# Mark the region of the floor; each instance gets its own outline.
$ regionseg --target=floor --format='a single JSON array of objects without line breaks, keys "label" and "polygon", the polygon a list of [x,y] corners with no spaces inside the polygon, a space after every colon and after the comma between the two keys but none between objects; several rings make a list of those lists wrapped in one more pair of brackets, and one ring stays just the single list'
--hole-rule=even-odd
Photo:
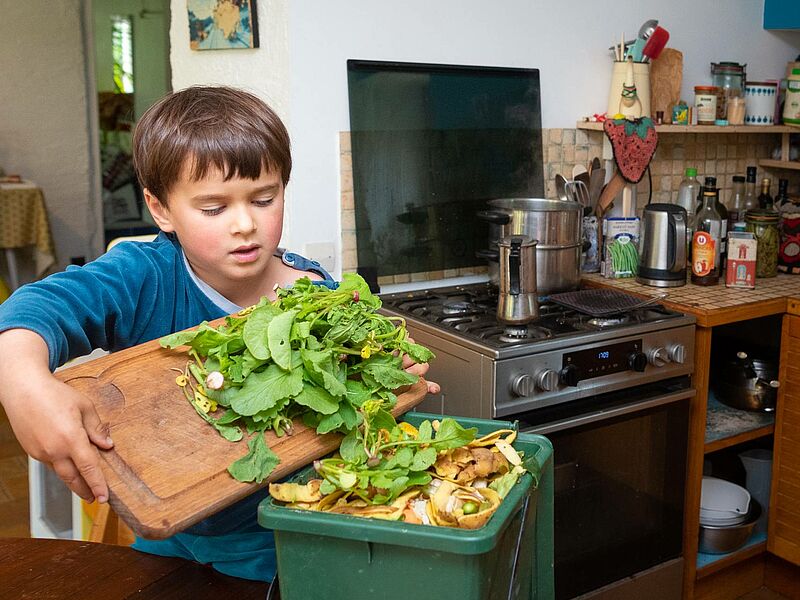
[{"label": "floor", "polygon": [[15,438],[13,432],[2,407],[0,407],[0,516],[0,537],[30,537],[29,521],[28,468],[27,457]]}]

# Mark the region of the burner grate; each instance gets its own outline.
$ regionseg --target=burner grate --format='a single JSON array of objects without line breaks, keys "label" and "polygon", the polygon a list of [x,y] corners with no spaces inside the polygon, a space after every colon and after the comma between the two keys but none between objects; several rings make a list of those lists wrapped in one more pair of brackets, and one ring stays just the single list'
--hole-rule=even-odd
[{"label": "burner grate", "polygon": [[550,295],[549,299],[553,302],[580,312],[596,317],[615,315],[657,303],[665,298],[666,294],[644,299],[625,293],[613,290],[601,289],[588,289]]}]

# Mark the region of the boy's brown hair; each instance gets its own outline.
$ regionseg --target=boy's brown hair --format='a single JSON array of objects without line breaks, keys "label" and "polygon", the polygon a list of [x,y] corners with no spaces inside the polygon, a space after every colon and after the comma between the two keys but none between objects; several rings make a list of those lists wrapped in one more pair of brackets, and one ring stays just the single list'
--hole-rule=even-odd
[{"label": "boy's brown hair", "polygon": [[170,189],[180,176],[187,160],[192,160],[190,175],[195,180],[203,178],[211,167],[215,167],[224,173],[225,181],[235,176],[252,179],[258,178],[264,169],[280,173],[284,186],[288,183],[292,164],[288,132],[280,119],[262,100],[250,93],[235,88],[194,86],[171,94],[161,99],[147,110],[136,125],[133,137],[133,165],[140,183],[166,206]]}]

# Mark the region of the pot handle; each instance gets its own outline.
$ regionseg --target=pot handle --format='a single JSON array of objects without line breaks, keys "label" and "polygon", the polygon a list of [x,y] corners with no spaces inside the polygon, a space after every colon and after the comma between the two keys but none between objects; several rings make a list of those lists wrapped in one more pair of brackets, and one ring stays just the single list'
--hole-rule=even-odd
[{"label": "pot handle", "polygon": [[520,277],[521,255],[521,247],[523,238],[519,237],[513,237],[511,240],[509,258],[509,293],[516,296],[520,294]]},{"label": "pot handle", "polygon": [[768,381],[760,378],[758,378],[756,384],[761,386],[770,388],[774,389],[778,389],[780,386],[780,382],[777,380],[772,380]]},{"label": "pot handle", "polygon": [[477,211],[478,218],[491,223],[499,225],[505,225],[511,222],[511,215],[498,211],[486,210],[488,211]]},{"label": "pot handle", "polygon": [[499,262],[499,252],[496,250],[484,249],[475,251],[476,258],[483,259],[494,262]]}]

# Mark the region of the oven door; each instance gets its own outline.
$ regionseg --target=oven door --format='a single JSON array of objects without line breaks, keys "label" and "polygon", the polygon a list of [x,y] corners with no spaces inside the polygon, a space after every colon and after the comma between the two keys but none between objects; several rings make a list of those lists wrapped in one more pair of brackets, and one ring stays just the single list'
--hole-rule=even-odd
[{"label": "oven door", "polygon": [[545,435],[553,442],[555,469],[555,538],[554,542],[556,598],[565,599],[582,595],[613,598],[628,597],[680,598],[682,573],[682,535],[687,452],[689,401],[695,393],[687,376],[517,415],[521,430]]}]

